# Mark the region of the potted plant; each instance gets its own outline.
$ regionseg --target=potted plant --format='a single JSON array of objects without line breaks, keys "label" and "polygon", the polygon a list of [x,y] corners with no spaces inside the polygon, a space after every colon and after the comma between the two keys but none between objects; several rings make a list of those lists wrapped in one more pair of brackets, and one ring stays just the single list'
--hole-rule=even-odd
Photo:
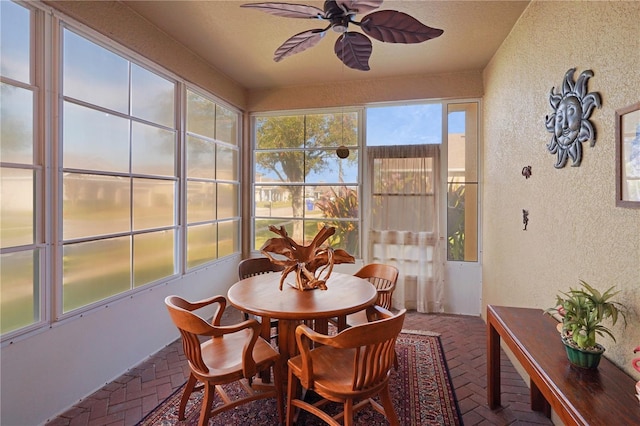
[{"label": "potted plant", "polygon": [[545,311],[548,315],[558,314],[561,319],[561,328],[559,324],[561,337],[566,349],[569,360],[572,364],[582,368],[597,368],[605,348],[596,342],[596,336],[609,335],[615,343],[615,336],[602,322],[607,321],[615,325],[621,316],[626,327],[626,307],[620,303],[611,299],[618,293],[613,286],[602,293],[584,281],[580,279],[581,288],[576,289],[570,288],[569,292],[563,292],[556,296],[556,306]]}]

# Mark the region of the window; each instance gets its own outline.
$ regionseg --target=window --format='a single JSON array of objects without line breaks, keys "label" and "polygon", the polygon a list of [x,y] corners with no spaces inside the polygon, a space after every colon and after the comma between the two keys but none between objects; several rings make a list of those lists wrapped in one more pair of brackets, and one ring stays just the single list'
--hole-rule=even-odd
[{"label": "window", "polygon": [[176,83],[144,68],[68,29],[63,29],[62,141],[61,202],[62,207],[63,271],[62,312],[68,312],[177,273],[176,257],[177,217],[177,131],[175,123],[175,101]]},{"label": "window", "polygon": [[453,261],[459,261],[478,262],[478,130],[478,105],[475,101],[471,103],[448,104],[448,170],[447,219],[447,259]]},{"label": "window", "polygon": [[[38,3],[19,4],[2,0],[0,19],[1,136],[0,155],[0,332],[3,342],[13,337],[169,279],[175,279],[189,271],[239,251],[239,112],[215,100],[213,96],[189,86],[177,77],[103,37],[78,28],[70,19],[58,17],[56,11],[43,11]],[[60,32],[59,46],[54,46],[52,32]],[[61,84],[44,85],[50,81]]]},{"label": "window", "polygon": [[[259,250],[266,240],[276,236],[267,228],[271,225],[278,227],[284,226],[290,237],[300,244],[308,245],[323,225],[336,227],[336,233],[327,241],[333,248],[341,248],[358,258],[360,252],[358,164],[359,113],[355,111],[342,111],[289,115],[255,116],[254,121],[255,150],[254,155],[254,249]],[[348,158],[342,159],[335,154],[338,146],[346,146],[349,150]]]},{"label": "window", "polygon": [[191,90],[187,90],[187,111],[186,170],[187,186],[186,190],[187,234],[187,268],[189,269],[210,261],[239,251],[239,207],[238,128],[238,114]]},{"label": "window", "polygon": [[0,136],[1,140],[0,151],[1,166],[0,171],[1,198],[0,213],[1,243],[0,272],[0,332],[4,334],[20,328],[33,326],[41,321],[44,313],[41,273],[44,269],[45,248],[41,223],[41,197],[44,184],[40,124],[36,112],[42,103],[42,81],[36,79],[34,45],[41,42],[32,35],[36,32],[31,24],[34,12],[13,2],[1,1],[0,6],[0,74],[2,79],[0,97]]}]

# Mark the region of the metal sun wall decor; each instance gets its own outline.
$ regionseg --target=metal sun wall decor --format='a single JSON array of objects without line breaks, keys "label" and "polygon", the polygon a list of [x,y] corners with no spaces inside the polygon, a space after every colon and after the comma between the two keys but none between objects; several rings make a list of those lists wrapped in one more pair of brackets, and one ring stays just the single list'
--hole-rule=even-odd
[{"label": "metal sun wall decor", "polygon": [[[322,244],[337,231],[335,227],[323,226],[308,246],[304,246],[297,243],[290,237],[284,227],[277,228],[271,224],[269,230],[281,236],[281,238],[272,238],[266,241],[261,250],[263,254],[271,260],[273,264],[284,266],[279,288],[282,290],[285,279],[290,272],[295,272],[296,278],[295,288],[302,291],[316,289],[327,290],[326,282],[332,271],[334,264],[347,263],[355,263],[355,258],[344,250],[340,249],[334,249]],[[273,254],[282,255],[285,259],[274,258]]]},{"label": "metal sun wall decor", "polygon": [[558,155],[554,168],[563,168],[570,157],[572,161],[572,168],[580,165],[582,158],[582,143],[589,142],[591,147],[595,146],[596,139],[595,130],[589,119],[594,108],[601,108],[601,99],[598,93],[587,93],[587,87],[588,79],[594,75],[591,70],[586,70],[581,73],[576,82],[572,79],[576,68],[571,68],[566,72],[561,93],[554,93],[555,87],[552,87],[549,97],[550,104],[555,111],[550,116],[546,116],[546,129],[553,134],[547,147],[550,153]]}]

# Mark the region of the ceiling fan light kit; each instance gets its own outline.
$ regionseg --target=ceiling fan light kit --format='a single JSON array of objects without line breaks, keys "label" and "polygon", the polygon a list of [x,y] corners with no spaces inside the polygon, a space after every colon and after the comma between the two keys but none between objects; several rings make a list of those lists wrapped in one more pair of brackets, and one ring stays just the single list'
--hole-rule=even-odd
[{"label": "ceiling fan light kit", "polygon": [[[359,21],[354,20],[356,15],[373,11],[382,5],[383,0],[359,0],[337,1],[332,0],[324,2],[324,10],[307,5],[272,2],[243,4],[241,7],[257,9],[263,12],[282,17],[325,20],[330,22],[325,28],[308,30],[294,35],[277,48],[274,54],[274,60],[278,62],[287,57],[315,46],[325,35],[329,29],[340,34],[334,47],[334,51],[339,59],[349,68],[365,71],[370,69],[368,62],[372,52],[372,43],[367,35],[383,42],[409,44],[422,42],[441,36],[444,30],[428,27],[406,13],[392,10],[382,10],[367,14]],[[348,30],[350,23],[359,27],[365,34]]]}]

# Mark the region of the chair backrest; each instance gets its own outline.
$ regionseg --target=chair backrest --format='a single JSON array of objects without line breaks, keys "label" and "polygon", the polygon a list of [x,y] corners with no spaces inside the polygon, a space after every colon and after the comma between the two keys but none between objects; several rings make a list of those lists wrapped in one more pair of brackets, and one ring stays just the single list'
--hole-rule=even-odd
[{"label": "chair backrest", "polygon": [[378,291],[378,297],[376,304],[386,309],[390,309],[391,307],[392,295],[395,288],[398,276],[398,269],[391,265],[371,263],[364,266],[357,272],[354,275],[360,278],[366,279],[374,285]]},{"label": "chair backrest", "polygon": [[[185,355],[194,369],[202,374],[208,374],[209,368],[202,357],[200,336],[204,336],[214,338],[239,331],[237,326],[234,330],[229,327],[220,328],[220,321],[226,305],[226,300],[224,296],[216,296],[197,302],[190,302],[178,296],[173,295],[165,298],[165,304],[174,323],[180,332],[183,344],[183,348]],[[253,332],[246,335],[242,357],[243,370],[249,373],[245,377],[250,377],[255,371],[255,361],[252,356],[254,347],[258,337],[259,329],[258,323],[254,321],[243,328],[253,328]],[[198,309],[214,304],[218,304],[211,323],[192,312]]]},{"label": "chair backrest", "polygon": [[[312,339],[326,345],[347,350],[352,350],[354,354],[353,363],[354,367],[352,385],[352,391],[364,391],[379,384],[383,381],[388,379],[390,369],[393,367],[396,355],[395,350],[396,340],[402,329],[406,312],[405,308],[395,315],[388,311],[378,309],[380,319],[375,321],[351,327],[334,336],[324,337],[320,340]],[[312,372],[306,371],[310,376],[301,378],[303,385],[313,382]],[[302,359],[312,355],[313,351],[301,350]],[[296,332],[299,346],[303,346],[298,335],[298,330],[305,326],[299,326]]]},{"label": "chair backrest", "polygon": [[258,257],[256,258],[251,258],[245,259],[240,262],[238,266],[238,271],[239,279],[244,279],[249,277],[266,273],[271,272],[278,272],[284,270],[284,267],[279,265],[274,264],[266,257]]}]

